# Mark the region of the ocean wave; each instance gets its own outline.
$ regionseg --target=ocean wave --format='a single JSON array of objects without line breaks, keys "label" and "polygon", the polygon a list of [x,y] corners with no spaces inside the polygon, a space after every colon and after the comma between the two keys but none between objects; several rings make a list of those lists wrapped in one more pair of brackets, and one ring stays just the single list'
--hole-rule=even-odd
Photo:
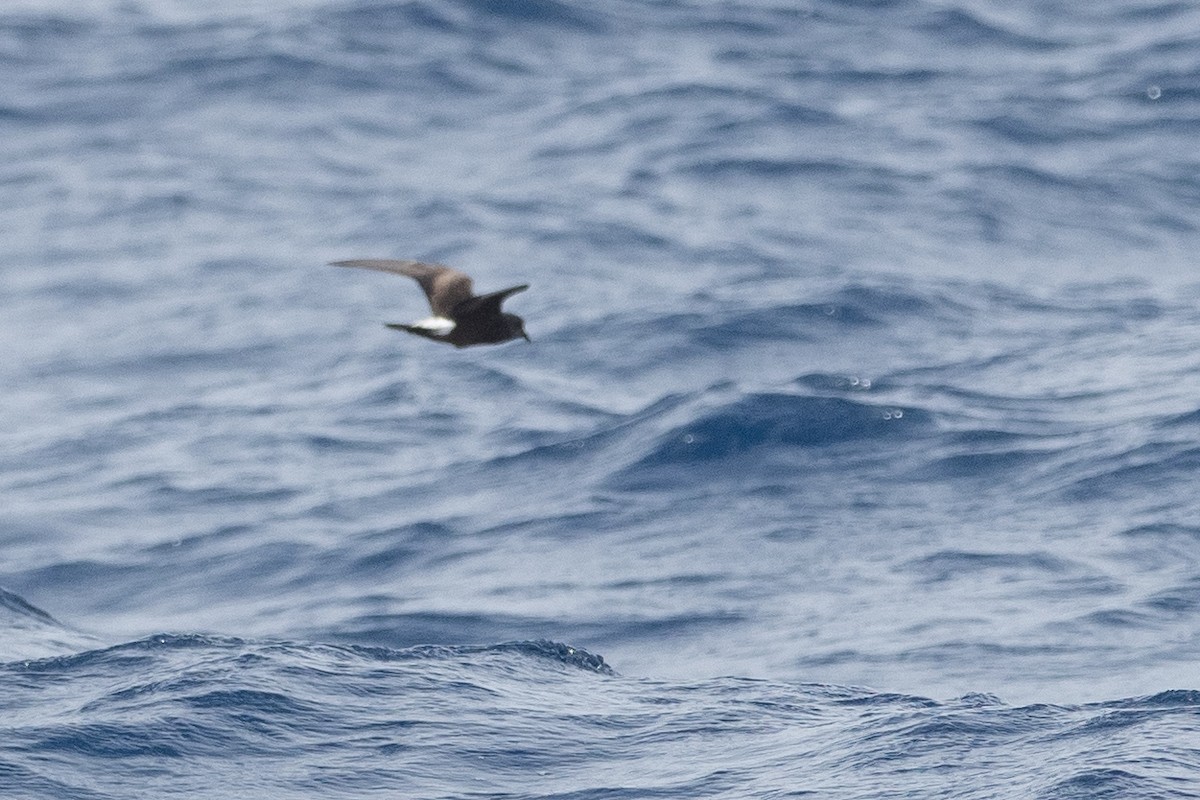
[{"label": "ocean wave", "polygon": [[[400,791],[440,797],[474,783],[535,798],[563,797],[563,791],[633,798],[654,790],[671,797],[716,791],[722,796],[771,795],[784,780],[838,796],[856,796],[884,784],[920,794],[953,790],[962,797],[1060,796],[1061,792],[1120,788],[1125,797],[1179,796],[1196,788],[1184,777],[1200,766],[1187,750],[1153,753],[1144,744],[1151,729],[1157,738],[1184,735],[1197,708],[1196,691],[1186,689],[1080,706],[1013,706],[979,693],[948,701],[822,684],[796,684],[728,678],[682,683],[622,678],[599,656],[558,642],[532,641],[480,646],[433,646],[400,650],[180,634],[161,634],[107,648],[63,657],[0,664],[0,703],[10,736],[0,746],[9,792],[41,794],[54,787],[76,793],[76,782],[47,768],[48,761],[67,762],[91,775],[86,797],[167,796],[192,783],[221,794],[253,785],[280,798],[310,795],[313,772],[329,792]],[[612,782],[612,764],[638,765],[637,778]],[[27,717],[15,709],[53,703],[59,715]],[[685,747],[692,759],[662,762],[661,753]],[[805,770],[794,769],[797,752],[805,753]],[[145,768],[166,758],[171,770]],[[1111,748],[1113,735],[1123,736],[1120,753]],[[646,748],[659,754],[651,763],[639,754]]]},{"label": "ocean wave", "polygon": [[[1195,11],[1177,3],[995,4],[898,0],[617,2],[597,9],[561,0],[289,0],[285,3],[17,0],[0,9],[0,182],[14,199],[1,208],[0,337],[14,356],[0,361],[0,584],[0,783],[11,796],[523,797],[879,796],[1193,795],[1199,560],[1196,555],[1200,298],[1192,256],[1197,225]],[[429,313],[413,282],[324,267],[351,255],[432,259],[466,269],[481,290],[529,282],[509,308],[527,319],[533,342],[458,351],[381,327]]]},{"label": "ocean wave", "polygon": [[33,605],[20,596],[0,588],[0,662],[17,662],[56,657],[94,647],[100,642],[95,636],[74,629],[60,622],[49,613]]},{"label": "ocean wave", "polygon": [[744,397],[725,409],[699,418],[668,433],[656,449],[641,464],[645,466],[691,463],[739,455],[758,448],[821,447],[866,439],[874,441],[896,437],[911,437],[930,423],[932,416],[919,409],[876,405],[829,397],[811,397],[783,394],[755,394]]}]

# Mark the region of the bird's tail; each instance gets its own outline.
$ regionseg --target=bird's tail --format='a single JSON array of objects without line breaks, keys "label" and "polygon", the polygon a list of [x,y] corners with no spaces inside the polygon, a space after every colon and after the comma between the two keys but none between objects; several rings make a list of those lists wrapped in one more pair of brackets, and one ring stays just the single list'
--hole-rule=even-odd
[{"label": "bird's tail", "polygon": [[413,325],[398,323],[385,323],[386,327],[393,329],[402,330],[406,332],[435,340],[442,340],[445,336],[438,331],[423,327]]}]

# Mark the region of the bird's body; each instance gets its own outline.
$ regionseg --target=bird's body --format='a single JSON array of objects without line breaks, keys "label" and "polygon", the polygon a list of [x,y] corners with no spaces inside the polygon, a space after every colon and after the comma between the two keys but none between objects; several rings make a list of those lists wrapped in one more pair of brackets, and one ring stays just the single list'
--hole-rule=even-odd
[{"label": "bird's body", "polygon": [[529,288],[525,284],[482,295],[474,295],[471,277],[445,265],[406,260],[362,259],[332,262],[333,266],[362,268],[413,277],[424,290],[434,314],[432,318],[409,324],[388,323],[387,327],[402,330],[434,340],[448,343],[460,348],[480,344],[495,344],[517,338],[529,339],[524,330],[523,321],[519,316],[501,311],[501,303],[509,296]]}]

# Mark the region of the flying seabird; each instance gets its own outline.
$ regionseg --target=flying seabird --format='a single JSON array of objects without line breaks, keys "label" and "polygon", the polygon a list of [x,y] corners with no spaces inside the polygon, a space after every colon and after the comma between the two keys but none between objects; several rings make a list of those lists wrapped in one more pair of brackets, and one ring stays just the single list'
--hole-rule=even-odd
[{"label": "flying seabird", "polygon": [[331,261],[332,266],[362,268],[413,277],[425,292],[434,316],[411,324],[387,323],[387,327],[402,330],[461,348],[474,345],[499,343],[520,337],[530,341],[520,316],[501,311],[501,304],[508,296],[528,289],[528,283],[481,295],[474,295],[472,281],[468,275],[444,265],[407,260],[373,259]]}]

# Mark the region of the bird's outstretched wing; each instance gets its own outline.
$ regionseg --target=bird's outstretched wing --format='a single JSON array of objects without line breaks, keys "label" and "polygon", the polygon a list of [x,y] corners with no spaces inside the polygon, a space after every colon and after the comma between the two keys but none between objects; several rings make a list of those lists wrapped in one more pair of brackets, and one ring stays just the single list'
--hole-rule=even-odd
[{"label": "bird's outstretched wing", "polygon": [[331,262],[333,266],[368,269],[412,277],[420,284],[428,299],[432,310],[437,317],[451,318],[451,311],[461,303],[474,299],[472,281],[470,277],[445,265],[408,260],[376,259],[357,259]]},{"label": "bird's outstretched wing", "polygon": [[487,315],[499,313],[501,304],[505,298],[530,288],[528,283],[485,294],[471,297],[463,302],[455,309],[456,316],[463,317],[481,313]]}]

